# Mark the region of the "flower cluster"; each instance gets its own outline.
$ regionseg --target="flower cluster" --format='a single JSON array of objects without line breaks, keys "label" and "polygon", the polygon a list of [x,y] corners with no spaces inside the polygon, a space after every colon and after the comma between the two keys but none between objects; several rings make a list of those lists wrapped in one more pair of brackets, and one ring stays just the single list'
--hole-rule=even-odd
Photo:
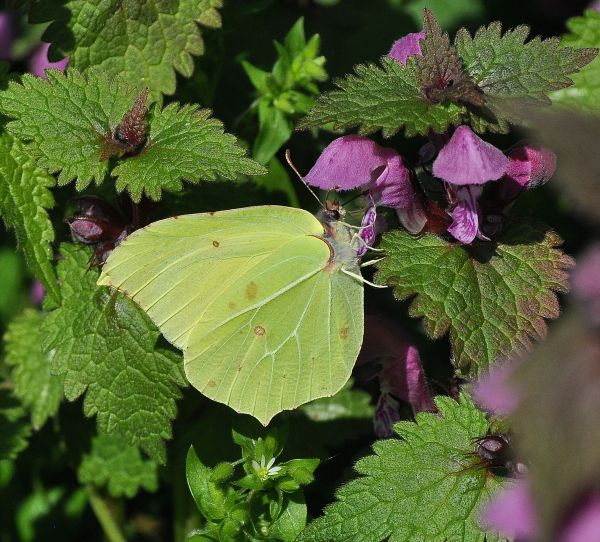
[{"label": "flower cluster", "polygon": [[[359,257],[373,244],[378,230],[376,207],[385,206],[395,210],[402,225],[411,233],[418,233],[424,230],[440,233],[445,231],[464,244],[470,244],[476,239],[489,240],[501,231],[504,214],[522,192],[545,184],[555,174],[556,158],[553,152],[545,148],[528,145],[518,146],[506,154],[474,133],[469,126],[463,125],[446,134],[431,134],[430,141],[419,151],[419,165],[442,184],[446,195],[446,206],[441,212],[437,203],[427,199],[423,191],[417,189],[416,177],[406,165],[402,157],[393,149],[381,146],[364,136],[348,135],[335,139],[323,152],[304,180],[307,184],[327,190],[339,191],[361,189],[367,198],[361,231],[362,246],[358,250]],[[407,35],[393,44],[389,56],[406,66],[409,57],[422,54],[420,43],[424,36],[424,32]]]}]

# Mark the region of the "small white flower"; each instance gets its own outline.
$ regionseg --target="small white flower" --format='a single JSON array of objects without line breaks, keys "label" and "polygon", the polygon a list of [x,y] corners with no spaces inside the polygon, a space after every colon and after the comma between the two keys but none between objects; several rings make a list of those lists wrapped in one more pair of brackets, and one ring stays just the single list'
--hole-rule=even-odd
[{"label": "small white flower", "polygon": [[271,458],[268,463],[264,455],[261,456],[260,464],[255,460],[252,461],[252,467],[258,476],[261,480],[266,481],[270,477],[274,476],[281,471],[282,467],[278,466],[274,466],[275,458]]}]

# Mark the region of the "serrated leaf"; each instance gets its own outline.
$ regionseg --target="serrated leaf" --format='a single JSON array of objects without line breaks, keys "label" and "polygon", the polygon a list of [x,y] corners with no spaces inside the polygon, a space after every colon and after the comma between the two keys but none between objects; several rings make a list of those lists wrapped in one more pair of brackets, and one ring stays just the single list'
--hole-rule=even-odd
[{"label": "serrated leaf", "polygon": [[48,354],[42,352],[42,342],[43,336],[41,328],[44,318],[42,313],[31,309],[27,309],[10,323],[4,337],[6,352],[5,362],[12,367],[12,377],[15,383],[14,392],[31,414],[31,422],[34,429],[38,429],[42,427],[48,418],[56,414],[63,396],[63,378],[51,374],[51,364]]},{"label": "serrated leaf", "polygon": [[430,130],[442,133],[452,124],[459,124],[465,110],[463,106],[449,103],[445,104],[427,104],[418,81],[413,58],[409,59],[407,67],[392,58],[384,57],[381,61],[381,67],[373,64],[355,66],[356,73],[335,81],[340,90],[333,90],[321,96],[311,111],[299,124],[300,128],[319,127],[329,123],[340,130],[358,127],[361,134],[369,134],[382,129],[384,137],[390,137],[404,127],[407,136],[424,135]]},{"label": "serrated leaf", "polygon": [[416,423],[402,422],[395,425],[395,431],[403,440],[389,439],[376,442],[373,447],[374,454],[360,460],[355,467],[360,477],[343,486],[336,494],[336,502],[325,509],[325,514],[309,525],[297,540],[301,542],[381,542],[385,541],[404,542],[424,541],[431,542],[477,542],[502,540],[496,533],[484,531],[478,524],[479,509],[503,484],[501,480],[483,468],[476,466],[478,460],[474,454],[474,440],[488,433],[489,426],[484,414],[477,410],[469,398],[463,395],[458,403],[447,397],[436,397],[439,415],[431,413],[416,414]]},{"label": "serrated leaf", "polygon": [[497,117],[495,122],[476,113],[472,113],[472,121],[475,128],[481,131],[488,129],[507,133],[509,127],[506,119],[498,105],[506,100],[518,99],[544,105],[550,103],[548,96],[550,92],[570,86],[573,82],[569,77],[595,58],[598,51],[593,49],[576,49],[560,46],[560,38],[543,39],[536,37],[527,42],[531,29],[526,25],[519,26],[502,34],[502,26],[500,22],[495,22],[486,27],[481,27],[473,37],[466,29],[460,29],[455,38],[455,44],[467,72],[478,87],[484,92],[487,106]]},{"label": "serrated leaf", "polygon": [[25,73],[21,84],[11,82],[7,90],[0,93],[0,112],[16,119],[7,124],[7,130],[16,138],[26,142],[26,150],[36,158],[39,166],[53,173],[60,172],[57,183],[62,186],[76,179],[76,190],[84,190],[94,179],[98,185],[103,181],[108,169],[108,160],[101,160],[105,146],[105,139],[111,135],[134,102],[137,93],[117,77],[111,79],[96,71],[90,71],[84,76],[75,70],[70,70],[65,74],[52,70],[47,72],[48,81]]},{"label": "serrated leaf", "polygon": [[163,439],[171,438],[171,421],[176,415],[175,401],[180,395],[178,386],[185,386],[181,357],[173,352],[156,346],[160,333],[147,317],[131,300],[106,288],[97,288],[98,270],[87,269],[90,251],[64,243],[61,248],[63,258],[58,265],[58,275],[61,282],[62,305],[47,316],[42,328],[45,335],[45,349],[51,354],[54,372],[65,376],[64,392],[68,400],[75,400],[85,392],[84,412],[88,417],[96,414],[99,432],[117,435],[130,444],[138,444],[156,461],[165,462],[165,448]]},{"label": "serrated leaf", "polygon": [[174,94],[176,86],[176,71],[187,77],[192,75],[194,67],[193,56],[204,54],[204,44],[198,23],[210,28],[221,27],[221,19],[218,10],[222,5],[222,0],[174,0],[167,2],[156,0],[145,2],[114,0],[37,0],[30,14],[32,22],[53,21],[42,38],[51,44],[50,57],[54,60],[70,55],[70,65],[82,71],[97,65],[112,78],[121,75],[133,85],[140,84],[150,89],[154,98],[158,98],[160,94]]},{"label": "serrated leaf", "polygon": [[[571,78],[574,82],[573,86],[552,93],[550,97],[552,102],[596,112],[600,111],[600,58],[596,57],[591,63],[584,67],[577,73],[573,74]],[[563,38],[562,45],[566,47],[579,48],[600,48],[600,13],[595,10],[588,10],[584,16],[570,19],[567,24],[570,33]]]},{"label": "serrated leaf", "polygon": [[4,389],[0,389],[0,460],[9,459],[13,459],[17,456],[19,452],[26,448],[28,444],[27,440],[31,432],[31,427],[27,421],[23,419],[25,413],[18,401],[9,394],[8,390]]},{"label": "serrated leaf", "polygon": [[160,199],[162,190],[175,191],[181,190],[183,180],[194,182],[201,180],[214,180],[218,178],[235,179],[239,174],[256,175],[267,173],[264,168],[246,156],[244,150],[238,145],[234,136],[224,133],[222,123],[218,120],[210,117],[211,112],[207,110],[199,110],[193,105],[181,105],[175,103],[168,105],[164,110],[155,109],[150,122],[149,144],[142,152],[121,162],[112,172],[117,177],[116,186],[118,192],[127,189],[135,201],[139,201],[143,193],[155,200]]},{"label": "serrated leaf", "polygon": [[425,329],[432,338],[439,338],[449,331],[456,368],[464,375],[475,375],[500,358],[508,357],[528,348],[533,340],[543,338],[547,328],[544,318],[553,319],[559,316],[559,305],[555,292],[565,292],[568,288],[568,276],[566,270],[573,265],[572,259],[558,250],[561,240],[555,233],[538,224],[516,223],[508,226],[497,243],[480,243],[470,246],[448,242],[434,235],[414,237],[404,231],[395,231],[384,235],[381,246],[386,252],[386,258],[377,265],[376,282],[393,286],[395,297],[402,300],[416,296],[409,307],[411,316],[424,318]]},{"label": "serrated leaf", "polygon": [[56,302],[61,298],[56,280],[56,274],[52,265],[53,257],[52,243],[55,237],[54,229],[46,211],[54,206],[54,198],[50,190],[55,184],[55,179],[37,166],[21,144],[3,132],[0,136],[0,213],[7,227],[14,229],[18,247],[23,253],[29,270],[43,283],[48,295]]},{"label": "serrated leaf", "polygon": [[151,460],[145,459],[137,446],[124,445],[122,439],[116,435],[98,434],[93,438],[90,452],[84,455],[78,469],[78,478],[81,483],[91,483],[97,486],[107,486],[109,494],[115,498],[123,496],[131,498],[142,488],[152,492],[158,488],[158,480],[157,463]]}]

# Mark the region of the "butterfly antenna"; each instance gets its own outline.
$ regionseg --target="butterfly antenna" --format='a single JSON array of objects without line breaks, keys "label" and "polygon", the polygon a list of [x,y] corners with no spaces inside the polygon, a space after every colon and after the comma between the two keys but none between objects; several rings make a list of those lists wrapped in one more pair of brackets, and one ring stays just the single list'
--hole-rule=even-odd
[{"label": "butterfly antenna", "polygon": [[347,205],[360,197],[365,195],[367,193],[366,191],[355,195],[343,203],[342,206],[343,207]]},{"label": "butterfly antenna", "polygon": [[326,207],[321,200],[304,179],[295,166],[292,161],[291,157],[291,153],[290,149],[286,149],[285,154],[286,161],[291,169],[292,169],[300,181],[305,185],[308,190],[319,203],[319,204],[324,210]]}]

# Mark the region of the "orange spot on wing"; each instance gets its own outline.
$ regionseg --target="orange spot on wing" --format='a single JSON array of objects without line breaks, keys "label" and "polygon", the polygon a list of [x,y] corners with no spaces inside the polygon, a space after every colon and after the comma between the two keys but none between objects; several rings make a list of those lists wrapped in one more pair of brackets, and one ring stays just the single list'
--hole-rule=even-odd
[{"label": "orange spot on wing", "polygon": [[256,283],[252,281],[247,285],[245,293],[247,299],[252,300],[256,298],[258,287]]},{"label": "orange spot on wing", "polygon": [[339,335],[341,339],[345,339],[348,337],[349,333],[349,328],[347,327],[343,327],[339,329]]},{"label": "orange spot on wing", "polygon": [[266,331],[265,328],[259,325],[257,325],[256,327],[255,325],[254,331],[255,335],[260,336],[261,336],[265,335]]},{"label": "orange spot on wing", "polygon": [[220,244],[218,241],[214,240],[212,242],[213,247],[217,248],[221,245]]}]

